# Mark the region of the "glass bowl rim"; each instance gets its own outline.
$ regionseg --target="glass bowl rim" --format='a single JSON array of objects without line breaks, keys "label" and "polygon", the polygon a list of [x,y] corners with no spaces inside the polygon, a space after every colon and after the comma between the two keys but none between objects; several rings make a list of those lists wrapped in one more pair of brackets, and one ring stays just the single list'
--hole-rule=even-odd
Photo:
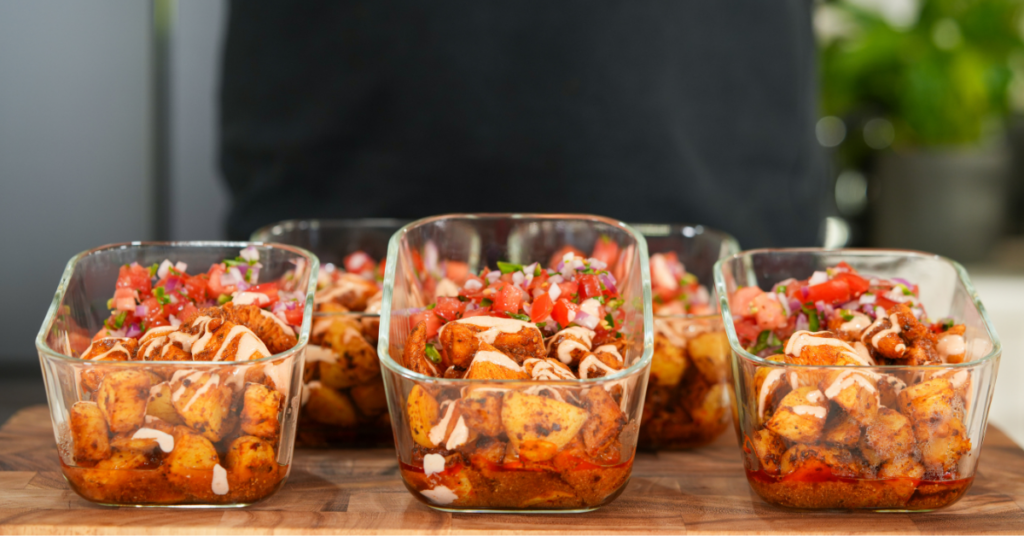
[{"label": "glass bowl rim", "polygon": [[[537,385],[565,387],[579,387],[603,385],[611,382],[624,380],[643,372],[653,359],[653,320],[650,277],[646,239],[628,224],[608,217],[586,214],[548,213],[453,213],[427,217],[410,222],[395,233],[389,241],[378,343],[378,357],[382,366],[406,379],[420,383],[428,383],[452,386],[463,386],[487,384],[502,385]],[[643,351],[641,357],[630,366],[613,374],[597,378],[569,380],[542,380],[524,379],[486,380],[436,377],[420,374],[394,361],[389,353],[391,308],[397,259],[401,240],[409,230],[441,220],[496,220],[500,219],[515,220],[564,220],[597,222],[619,228],[635,241],[638,251],[643,311]]]},{"label": "glass bowl rim", "polygon": [[[927,371],[933,371],[951,369],[967,369],[1000,358],[1002,349],[1001,342],[975,289],[966,270],[957,262],[941,255],[908,249],[858,248],[760,248],[739,252],[716,262],[713,271],[715,285],[719,298],[719,309],[731,348],[734,354],[758,365],[811,370],[818,369],[835,369],[850,370],[879,369],[888,370],[909,369]],[[722,270],[725,263],[735,260],[765,253],[776,253],[795,254],[800,253],[846,255],[854,257],[899,256],[935,260],[949,264],[953,267],[959,281],[963,284],[982,319],[993,346],[984,357],[960,363],[946,363],[934,365],[806,365],[772,361],[749,353],[739,342],[728,301],[727,289]]]},{"label": "glass bowl rim", "polygon": [[[67,263],[63,272],[56,292],[35,340],[37,349],[42,357],[58,362],[84,364],[88,366],[106,366],[150,368],[155,366],[220,367],[248,366],[293,357],[307,345],[311,329],[313,302],[319,265],[319,259],[312,253],[300,247],[283,244],[246,241],[132,241],[108,244],[82,251],[72,257]],[[149,247],[192,248],[236,248],[243,249],[251,245],[284,250],[297,255],[310,263],[310,280],[307,284],[303,318],[299,331],[296,345],[282,352],[256,360],[238,361],[92,361],[66,355],[50,348],[46,342],[46,337],[56,318],[61,302],[71,278],[79,262],[88,256],[106,251]]]},{"label": "glass bowl rim", "polygon": [[400,229],[412,220],[396,218],[347,218],[335,219],[327,218],[323,219],[317,218],[297,218],[278,221],[258,228],[251,234],[249,240],[253,242],[264,242],[276,236],[272,231],[279,226],[284,230],[302,229],[303,225],[334,229],[339,228],[349,228],[353,229],[364,228],[389,228]]}]

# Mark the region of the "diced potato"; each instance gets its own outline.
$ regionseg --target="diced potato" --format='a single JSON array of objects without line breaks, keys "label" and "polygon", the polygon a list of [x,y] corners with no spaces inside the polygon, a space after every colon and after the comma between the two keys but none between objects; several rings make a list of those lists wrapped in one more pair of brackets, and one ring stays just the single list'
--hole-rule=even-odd
[{"label": "diced potato", "polygon": [[76,463],[86,465],[100,461],[110,457],[111,451],[108,426],[104,415],[95,402],[79,401],[72,406],[70,414],[70,425],[74,447],[74,458]]},{"label": "diced potato", "polygon": [[824,395],[813,386],[799,388],[792,391],[781,400],[778,408],[766,424],[768,428],[778,435],[790,441],[801,443],[816,443],[819,439],[825,425],[828,409]]},{"label": "diced potato", "polygon": [[483,327],[462,323],[454,322],[446,325],[440,335],[439,343],[449,363],[462,368],[468,368],[479,347],[480,342],[477,336],[478,332],[485,331]]},{"label": "diced potato", "polygon": [[502,393],[490,391],[473,390],[458,401],[460,414],[465,420],[466,425],[472,430],[489,437],[495,437],[501,434],[504,429],[501,420]]},{"label": "diced potato", "polygon": [[780,469],[780,464],[783,456],[786,450],[785,444],[779,436],[766,429],[762,429],[755,432],[750,438],[754,453],[758,460],[762,470],[769,474],[778,474]]},{"label": "diced potato", "polygon": [[490,380],[521,379],[530,379],[525,371],[509,356],[490,344],[481,341],[478,350],[465,375],[465,379]]},{"label": "diced potato", "polygon": [[956,468],[959,458],[971,450],[971,442],[966,436],[966,430],[961,420],[964,405],[957,395],[950,381],[945,378],[934,378],[908,387],[899,394],[900,411],[910,419],[921,454],[921,461],[929,474],[941,475]]},{"label": "diced potato", "polygon": [[231,481],[236,485],[240,484],[249,489],[263,490],[270,486],[276,485],[279,480],[279,465],[276,460],[272,444],[257,437],[251,436],[241,436],[231,442],[226,457],[226,468],[231,475]]},{"label": "diced potato", "polygon": [[824,432],[824,438],[825,443],[834,446],[848,449],[857,447],[860,442],[862,429],[858,422],[844,412],[834,412],[835,416],[831,415],[826,424]]},{"label": "diced potato", "polygon": [[558,446],[548,441],[542,440],[530,440],[522,443],[519,448],[519,456],[533,462],[540,462],[552,459],[558,452]]},{"label": "diced potato", "polygon": [[882,478],[900,478],[919,479],[923,478],[925,472],[924,467],[911,456],[904,456],[890,460],[882,464],[878,471],[877,477]]},{"label": "diced potato", "polygon": [[84,360],[123,361],[134,359],[138,349],[138,341],[133,338],[121,338],[110,337],[97,340],[92,343],[80,357]]},{"label": "diced potato", "polygon": [[190,427],[211,441],[216,442],[227,436],[237,423],[231,412],[233,397],[233,390],[226,385],[219,373],[197,372],[178,380],[172,386],[172,404],[184,422]]},{"label": "diced potato", "polygon": [[306,415],[313,420],[320,423],[348,427],[356,425],[358,421],[355,407],[347,395],[321,385],[309,385],[309,398],[303,409]]},{"label": "diced potato", "polygon": [[387,411],[387,401],[385,388],[382,382],[377,381],[354,387],[350,391],[350,395],[362,414],[368,417],[374,417]]},{"label": "diced potato", "polygon": [[[197,485],[192,481],[198,472],[211,471],[215,465],[219,463],[219,458],[213,444],[209,440],[185,426],[175,426],[174,431],[174,449],[166,457],[163,462],[162,467],[169,481],[184,491],[195,492]],[[200,494],[205,494],[209,484],[208,480],[205,484],[200,484],[204,489],[198,490]]]},{"label": "diced potato", "polygon": [[582,438],[588,454],[592,456],[597,456],[605,450],[617,438],[627,422],[627,418],[618,405],[603,387],[594,387],[589,389],[584,397],[585,406],[590,415],[582,429]]},{"label": "diced potato", "polygon": [[150,379],[144,372],[132,370],[122,370],[107,374],[104,379],[97,394],[98,407],[106,417],[110,430],[115,433],[131,431],[139,427],[143,424],[149,397]]},{"label": "diced potato", "polygon": [[727,418],[729,405],[729,393],[728,386],[722,382],[711,386],[705,394],[699,405],[693,407],[691,411],[691,415],[695,422],[701,427],[705,429],[714,429],[725,423]]},{"label": "diced potato", "polygon": [[298,343],[293,330],[274,318],[272,314],[255,305],[237,305],[230,302],[222,307],[214,307],[203,309],[200,314],[224,319],[244,326],[258,337],[265,344],[270,356],[290,349]]},{"label": "diced potato", "polygon": [[815,337],[805,334],[804,337],[812,337],[816,339],[830,339],[832,344],[803,344],[799,356],[793,356],[786,354],[785,358],[788,363],[806,365],[855,365],[860,364],[855,360],[850,358],[848,354],[849,350],[848,345],[831,336]]},{"label": "diced potato", "polygon": [[171,424],[181,424],[182,422],[171,401],[172,395],[170,385],[166,382],[161,382],[153,386],[150,391],[150,395],[146,411],[146,415],[155,417]]},{"label": "diced potato", "polygon": [[150,462],[151,458],[147,453],[135,450],[127,449],[129,450],[113,450],[110,458],[105,459],[96,464],[96,469],[109,470],[118,470],[137,469],[145,466]]},{"label": "diced potato", "polygon": [[797,444],[784,453],[780,467],[782,475],[787,475],[796,471],[815,473],[829,471],[834,475],[844,477],[858,477],[863,473],[864,469],[860,461],[847,450],[833,447],[813,446],[802,444]]},{"label": "diced potato", "polygon": [[722,383],[728,378],[730,363],[730,349],[727,337],[724,332],[708,332],[697,336],[689,341],[689,356],[693,363],[705,378],[712,383]]},{"label": "diced potato", "polygon": [[516,362],[521,363],[526,359],[532,357],[543,358],[546,354],[546,349],[543,338],[539,330],[532,327],[523,327],[519,332],[513,333],[500,332],[495,338],[493,344],[497,349],[513,358]]},{"label": "diced potato", "polygon": [[502,406],[501,418],[510,442],[517,450],[524,441],[535,440],[545,440],[553,443],[560,448],[569,442],[581,429],[589,416],[588,412],[583,409],[567,403],[537,395],[530,395],[514,391],[505,395]]},{"label": "diced potato", "polygon": [[549,345],[549,357],[558,359],[564,363],[572,365],[578,365],[581,360],[586,356],[591,353],[594,332],[580,327],[572,327],[563,330],[555,334],[551,339]]},{"label": "diced potato", "polygon": [[851,370],[845,371],[829,371],[823,378],[819,385],[821,391],[832,401],[845,410],[847,414],[855,420],[862,426],[867,426],[874,420],[880,404],[879,393],[875,381],[870,377]]},{"label": "diced potato", "polygon": [[422,321],[415,326],[406,343],[403,353],[403,364],[408,368],[421,374],[435,377],[440,375],[439,364],[434,364],[428,357],[426,353],[426,324]]},{"label": "diced potato", "polygon": [[320,361],[320,381],[329,387],[340,389],[367,382],[379,375],[380,369],[378,358],[375,350],[364,338],[358,328],[342,322],[335,322],[331,326],[325,336],[324,342],[340,357],[336,362]]},{"label": "diced potato", "polygon": [[439,406],[435,397],[420,385],[415,385],[409,394],[406,405],[411,435],[416,443],[427,448],[433,448],[438,445],[429,439],[429,432],[439,421]]},{"label": "diced potato", "polygon": [[684,349],[671,343],[664,335],[656,334],[654,344],[654,352],[651,365],[650,380],[652,385],[673,387],[680,382],[687,368],[687,361]]},{"label": "diced potato", "polygon": [[972,445],[970,440],[967,436],[966,429],[960,420],[955,418],[939,428],[947,435],[942,435],[938,431],[926,441],[918,443],[921,456],[921,461],[929,474],[938,477],[955,470],[962,456],[970,452]]},{"label": "diced potato", "polygon": [[884,407],[879,409],[875,419],[865,428],[865,439],[880,459],[888,461],[900,457],[907,457],[913,454],[915,443],[913,429],[909,420],[897,411]]},{"label": "diced potato", "polygon": [[279,415],[282,401],[282,397],[280,393],[261,384],[248,383],[243,396],[243,405],[240,422],[241,430],[246,434],[273,442],[277,439],[280,429]]}]

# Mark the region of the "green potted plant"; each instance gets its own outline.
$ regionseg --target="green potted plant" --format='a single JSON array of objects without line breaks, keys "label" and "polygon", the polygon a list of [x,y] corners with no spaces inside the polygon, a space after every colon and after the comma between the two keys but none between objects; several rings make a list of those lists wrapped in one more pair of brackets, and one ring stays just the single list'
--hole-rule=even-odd
[{"label": "green potted plant", "polygon": [[[921,2],[842,0],[819,5],[815,20],[819,35],[822,111],[832,126],[831,140],[839,140],[836,154],[840,169],[860,169],[871,177],[869,223],[871,245],[925,249],[968,261],[984,257],[1005,225],[1010,157],[1004,141],[1005,123],[1012,110],[1015,64],[1024,64],[1024,44],[1020,37],[1021,0],[925,0]],[[836,124],[845,127],[845,135],[835,135]]]}]

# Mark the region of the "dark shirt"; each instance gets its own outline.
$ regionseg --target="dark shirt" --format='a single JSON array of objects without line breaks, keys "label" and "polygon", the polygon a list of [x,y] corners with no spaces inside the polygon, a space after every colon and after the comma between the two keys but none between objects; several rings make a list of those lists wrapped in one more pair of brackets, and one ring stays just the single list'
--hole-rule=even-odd
[{"label": "dark shirt", "polygon": [[228,234],[241,239],[261,225],[288,218],[418,217],[454,212],[559,212],[600,214],[632,222],[690,222],[720,228],[734,234],[744,247],[816,245],[828,197],[823,155],[815,140],[816,98],[815,57],[810,0],[617,1],[491,2],[469,1],[434,2],[266,1],[243,0],[231,3],[221,94],[221,167],[234,196]]}]

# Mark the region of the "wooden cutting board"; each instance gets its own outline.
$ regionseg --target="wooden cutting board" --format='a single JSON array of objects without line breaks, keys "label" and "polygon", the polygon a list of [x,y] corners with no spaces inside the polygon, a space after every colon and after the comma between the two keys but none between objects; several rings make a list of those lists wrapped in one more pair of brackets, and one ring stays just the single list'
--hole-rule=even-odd
[{"label": "wooden cutting board", "polygon": [[90,504],[69,490],[60,472],[49,415],[44,405],[21,410],[0,429],[0,534],[108,534],[237,533],[241,534],[348,533],[426,534],[431,533],[786,533],[803,532],[837,534],[868,533],[931,534],[1024,533],[1024,451],[998,429],[990,426],[973,489],[957,504],[938,512],[918,514],[885,514],[786,510],[766,504],[749,490],[731,433],[710,447],[689,452],[639,453],[629,487],[615,502],[593,513],[572,515],[515,515],[449,514],[434,511],[415,501],[400,482],[394,450],[299,450],[295,455],[291,477],[282,491],[256,506],[238,509],[107,508]]}]

